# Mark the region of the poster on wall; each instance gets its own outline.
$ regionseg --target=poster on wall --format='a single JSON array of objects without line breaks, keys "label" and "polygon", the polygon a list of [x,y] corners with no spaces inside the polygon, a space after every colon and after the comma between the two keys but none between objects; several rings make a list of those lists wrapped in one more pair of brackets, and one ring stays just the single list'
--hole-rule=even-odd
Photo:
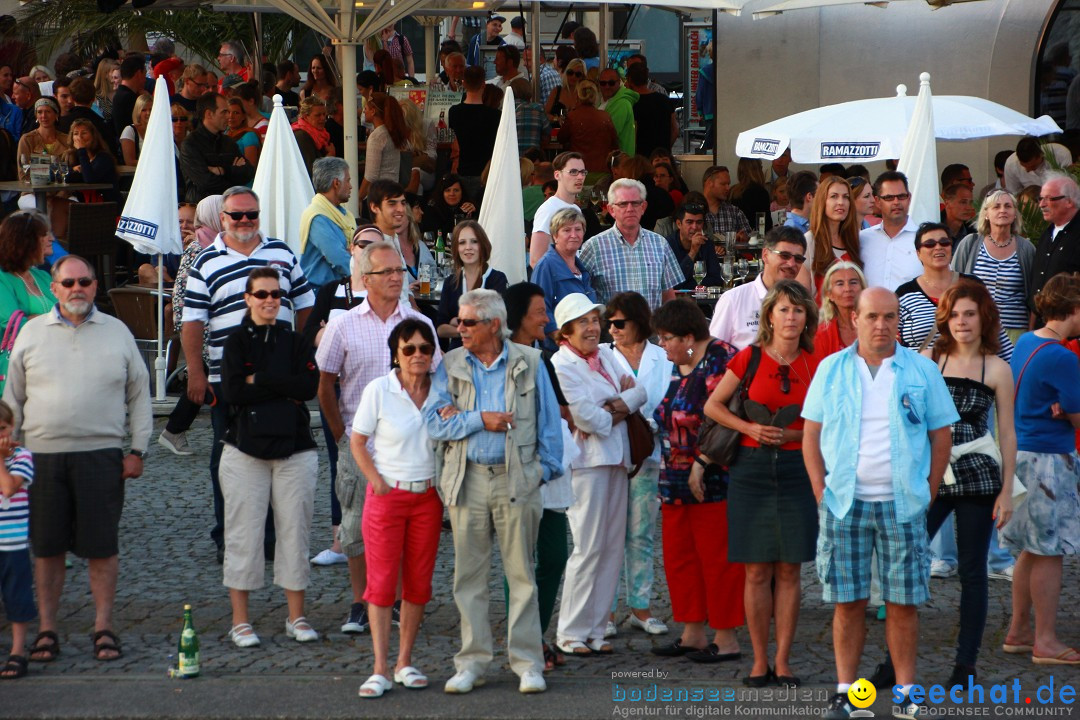
[{"label": "poster on wall", "polygon": [[422,113],[425,111],[425,107],[429,91],[427,87],[423,86],[391,86],[389,89],[389,95],[399,101],[406,99],[410,100],[415,103]]},{"label": "poster on wall", "polygon": [[712,23],[686,23],[684,27],[687,34],[687,76],[684,80],[684,87],[688,88],[690,114],[688,125],[693,126],[700,126],[704,123],[694,101],[697,91],[699,79],[699,72],[703,64],[711,62],[707,56],[703,57],[702,52],[711,41],[712,31]]}]

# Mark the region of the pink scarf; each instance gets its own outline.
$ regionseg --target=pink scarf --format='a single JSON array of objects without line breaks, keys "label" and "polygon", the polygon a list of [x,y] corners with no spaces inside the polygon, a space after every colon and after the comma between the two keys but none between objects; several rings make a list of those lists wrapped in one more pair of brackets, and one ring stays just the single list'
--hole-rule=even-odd
[{"label": "pink scarf", "polygon": [[320,129],[309,123],[305,118],[301,117],[290,126],[295,130],[302,130],[308,133],[315,143],[317,149],[322,152],[331,139],[328,131],[324,129]]},{"label": "pink scarf", "polygon": [[587,355],[582,353],[565,340],[560,343],[560,346],[568,348],[573,354],[582,359],[585,360],[589,369],[601,375],[617,389],[619,386],[611,377],[603,367],[599,355],[599,349],[595,350],[591,353]]}]

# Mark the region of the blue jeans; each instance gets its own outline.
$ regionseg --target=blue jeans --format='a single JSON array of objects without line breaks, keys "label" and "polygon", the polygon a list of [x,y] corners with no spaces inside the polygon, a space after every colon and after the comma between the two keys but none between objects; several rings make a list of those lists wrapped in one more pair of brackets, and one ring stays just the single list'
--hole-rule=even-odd
[{"label": "blue jeans", "polygon": [[[953,567],[958,567],[957,548],[953,519],[951,515],[945,520],[930,546],[933,560],[941,560]],[[1014,565],[1015,559],[1010,553],[999,545],[996,526],[992,532],[987,560],[987,566],[991,571],[999,572]]]},{"label": "blue jeans", "polygon": [[986,621],[988,602],[988,583],[986,567],[986,559],[994,522],[992,517],[994,498],[953,497],[939,497],[930,506],[927,516],[927,531],[932,538],[944,525],[947,518],[954,513],[958,530],[958,544],[959,574],[961,585],[960,612],[960,623],[955,663],[968,666],[975,666]]}]

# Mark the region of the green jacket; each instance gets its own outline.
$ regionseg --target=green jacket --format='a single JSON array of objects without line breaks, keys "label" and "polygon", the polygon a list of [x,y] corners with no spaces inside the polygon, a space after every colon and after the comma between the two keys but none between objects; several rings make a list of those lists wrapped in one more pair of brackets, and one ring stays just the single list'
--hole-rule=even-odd
[{"label": "green jacket", "polygon": [[636,127],[633,110],[633,106],[641,96],[636,92],[621,86],[606,104],[604,109],[610,115],[618,135],[620,148],[625,154],[634,155],[636,148]]}]

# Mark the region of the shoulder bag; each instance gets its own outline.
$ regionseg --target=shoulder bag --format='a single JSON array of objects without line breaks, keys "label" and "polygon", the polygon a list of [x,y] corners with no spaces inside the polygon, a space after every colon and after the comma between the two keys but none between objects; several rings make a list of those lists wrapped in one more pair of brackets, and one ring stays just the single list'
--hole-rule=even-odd
[{"label": "shoulder bag", "polygon": [[[698,439],[699,452],[709,457],[711,463],[727,467],[733,461],[740,443],[741,433],[706,417],[699,432]],[[747,419],[744,405],[748,397],[748,391],[760,363],[762,350],[759,345],[753,345],[746,373],[740,381],[728,403],[728,408],[733,414],[742,419]]]},{"label": "shoulder bag", "polygon": [[21,310],[16,310],[10,316],[1,340],[0,341],[0,394],[2,394],[6,382],[8,371],[8,367],[12,350],[18,334],[27,317],[25,313]]}]

